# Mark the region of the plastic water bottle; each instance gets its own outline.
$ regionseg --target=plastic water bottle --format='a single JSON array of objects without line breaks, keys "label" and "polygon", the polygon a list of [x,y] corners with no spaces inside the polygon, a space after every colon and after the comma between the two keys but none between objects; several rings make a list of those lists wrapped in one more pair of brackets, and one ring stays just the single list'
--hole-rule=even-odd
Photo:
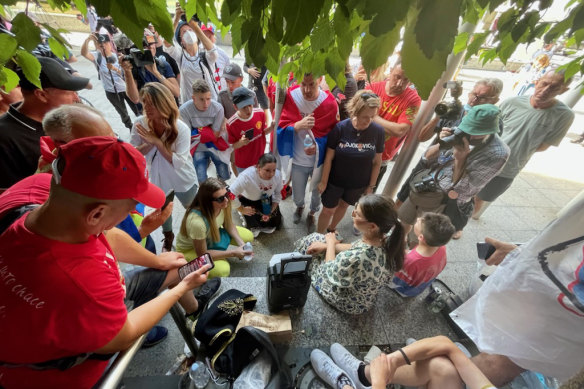
[{"label": "plastic water bottle", "polygon": [[[253,251],[252,246],[250,242],[248,242],[244,244],[243,249],[245,251]],[[251,261],[252,257],[253,259],[253,254],[248,254],[250,255],[245,255],[243,258],[243,260],[247,261]]]},{"label": "plastic water bottle", "polygon": [[210,376],[203,362],[199,361],[195,361],[191,366],[189,371],[189,375],[191,382],[190,388],[202,389],[206,387],[210,379]]},{"label": "plastic water bottle", "polygon": [[304,139],[304,140],[303,144],[305,149],[312,147],[314,143],[312,137],[307,133]]},{"label": "plastic water bottle", "polygon": [[270,200],[266,193],[261,194],[261,198],[262,214],[266,215],[270,215],[271,211],[271,207]]}]

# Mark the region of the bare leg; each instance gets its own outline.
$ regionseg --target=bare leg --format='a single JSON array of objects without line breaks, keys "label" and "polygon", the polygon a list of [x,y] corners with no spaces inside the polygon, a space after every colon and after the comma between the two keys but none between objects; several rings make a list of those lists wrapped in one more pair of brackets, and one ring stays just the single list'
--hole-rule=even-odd
[{"label": "bare leg", "polygon": [[[463,389],[463,382],[452,362],[447,357],[434,357],[434,358],[413,362],[412,365],[405,365],[400,367],[396,370],[391,383],[406,386],[424,386],[431,389],[436,388]],[[366,365],[365,370],[365,374],[368,380],[371,381],[370,370],[370,365]]]},{"label": "bare leg", "polygon": [[332,220],[329,226],[331,230],[337,229],[336,228],[338,224],[343,218],[346,213],[346,211],[349,206],[350,205],[341,199],[338,205],[335,210]]},{"label": "bare leg", "polygon": [[338,207],[333,208],[329,208],[323,207],[323,208],[318,218],[317,227],[317,232],[321,234],[325,234],[326,233],[326,229],[329,225],[331,221],[331,219],[335,213],[335,211]]},{"label": "bare leg", "polygon": [[480,216],[480,212],[482,207],[484,203],[484,200],[480,199],[477,194],[477,196],[474,197],[474,208],[472,216],[474,218],[478,216],[479,218]]},{"label": "bare leg", "polygon": [[[198,308],[198,303],[193,293],[189,291],[182,296],[179,300],[179,303],[183,308],[187,314],[195,312]],[[179,282],[178,269],[168,270],[166,278],[163,283],[159,291],[160,292],[166,289],[167,287],[170,288],[174,287]]]},{"label": "bare leg", "polygon": [[480,353],[480,354],[470,359],[496,387],[501,387],[507,384],[520,374],[526,370],[513,363],[507,356],[494,354]]}]

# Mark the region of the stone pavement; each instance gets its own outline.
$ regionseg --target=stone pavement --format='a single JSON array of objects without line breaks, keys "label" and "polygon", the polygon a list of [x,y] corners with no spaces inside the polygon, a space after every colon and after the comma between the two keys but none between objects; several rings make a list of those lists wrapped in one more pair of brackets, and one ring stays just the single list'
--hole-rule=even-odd
[{"label": "stone pavement", "polygon": [[[461,239],[448,243],[448,265],[439,278],[445,282],[457,293],[464,293],[471,280],[477,273],[480,265],[476,258],[476,243],[489,236],[508,241],[526,242],[554,218],[555,214],[584,188],[584,147],[572,144],[568,141],[584,130],[584,103],[580,102],[575,108],[577,118],[569,134],[558,147],[535,155],[507,192],[486,211],[479,221],[470,220]],[[442,321],[429,316],[422,303],[398,301],[396,295],[383,293],[374,312],[355,319],[352,326],[331,325],[330,315],[339,313],[307,310],[302,311],[303,318],[295,332],[312,325],[316,336],[308,337],[297,344],[305,347],[322,347],[336,341],[352,346],[367,346],[371,343],[400,343],[410,336],[421,338],[442,333],[452,335]],[[294,242],[306,234],[304,219],[297,225],[292,224],[291,217],[295,207],[290,197],[280,204],[284,218],[283,228],[270,235],[261,234],[254,243],[255,258],[250,264],[230,260],[232,270],[229,282],[239,285],[240,289],[254,294],[265,301],[265,286],[263,282],[267,264],[273,254],[292,251]],[[170,329],[169,339],[156,346],[139,352],[127,371],[126,376],[158,375],[166,373],[183,351],[184,342],[168,314],[160,323]],[[122,139],[129,139],[129,133],[120,123],[118,115],[106,99],[92,64],[80,57],[79,62],[74,65],[81,73],[91,77],[94,89],[80,93],[104,113],[114,129]],[[500,72],[490,72],[462,69],[458,78],[465,81],[465,91],[470,90],[474,82],[481,77],[501,77],[506,84],[502,98],[511,95],[512,75]],[[339,232],[349,243],[357,238],[352,235],[350,211],[339,226]],[[174,226],[177,231],[185,209],[176,201],[174,212]],[[417,161],[425,146],[421,145],[413,162]],[[389,311],[396,313],[390,317],[380,314]],[[242,63],[242,58],[236,55],[236,62]],[[260,302],[258,309],[265,310]],[[162,237],[158,233],[157,244]],[[230,48],[225,47],[229,54]]]}]

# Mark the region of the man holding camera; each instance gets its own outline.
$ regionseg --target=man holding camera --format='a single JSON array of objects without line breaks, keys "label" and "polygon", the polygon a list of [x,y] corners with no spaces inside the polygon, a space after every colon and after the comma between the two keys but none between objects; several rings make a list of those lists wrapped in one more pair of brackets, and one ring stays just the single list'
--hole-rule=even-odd
[{"label": "man holding camera", "polygon": [[473,107],[462,120],[458,128],[441,131],[439,143],[430,146],[423,157],[425,169],[418,171],[410,181],[410,195],[397,212],[403,225],[408,231],[423,212],[436,212],[448,214],[455,226],[461,230],[472,213],[473,207],[473,198],[504,166],[509,156],[509,149],[497,134],[499,127],[499,109],[490,103]]},{"label": "man holding camera", "polygon": [[156,57],[156,41],[153,36],[149,35],[144,37],[143,41],[144,53],[141,53],[138,49],[132,51],[130,55],[122,56],[122,67],[124,70],[127,94],[131,101],[137,104],[139,103],[139,91],[147,82],[159,82],[166,86],[177,100],[180,95],[179,85],[171,67],[165,59],[161,56]]},{"label": "man holding camera", "polygon": [[[135,115],[139,114],[137,107],[126,94],[126,85],[122,75],[123,72],[117,57],[113,52],[109,35],[101,34],[90,34],[81,47],[81,55],[95,64],[98,72],[98,76],[101,80],[108,100],[113,106],[120,116],[122,121],[130,131],[132,127],[132,122],[127,112],[125,101],[126,101]],[[88,45],[92,40],[97,50],[95,51],[89,51]]]}]

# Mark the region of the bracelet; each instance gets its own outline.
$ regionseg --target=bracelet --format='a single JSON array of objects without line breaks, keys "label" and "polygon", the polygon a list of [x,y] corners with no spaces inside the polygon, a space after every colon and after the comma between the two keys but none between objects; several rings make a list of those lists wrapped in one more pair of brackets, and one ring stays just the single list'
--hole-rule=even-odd
[{"label": "bracelet", "polygon": [[405,353],[401,348],[398,348],[398,350],[402,355],[404,359],[407,364],[407,365],[411,365],[411,362]]}]

